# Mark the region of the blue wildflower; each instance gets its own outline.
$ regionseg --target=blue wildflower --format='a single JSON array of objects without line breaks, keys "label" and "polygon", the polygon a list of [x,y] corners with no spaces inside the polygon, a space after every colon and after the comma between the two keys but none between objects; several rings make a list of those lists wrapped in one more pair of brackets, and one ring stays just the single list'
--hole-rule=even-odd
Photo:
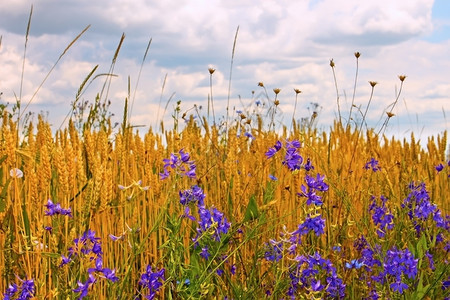
[{"label": "blue wildflower", "polygon": [[195,185],[188,189],[183,191],[179,191],[180,203],[181,204],[185,206],[189,205],[191,203],[195,203],[199,206],[204,206],[204,200],[206,197],[203,191],[199,186]]},{"label": "blue wildflower", "polygon": [[206,246],[202,248],[200,254],[199,254],[203,259],[208,260],[211,254],[209,252],[208,246]]},{"label": "blue wildflower", "polygon": [[88,295],[88,291],[91,286],[96,282],[96,278],[91,274],[89,274],[89,276],[87,280],[83,283],[80,281],[78,281],[78,287],[72,290],[76,293],[81,293],[78,299],[82,299]]},{"label": "blue wildflower", "polygon": [[101,257],[99,257],[96,259],[95,268],[90,268],[88,269],[88,273],[91,274],[96,272],[98,273],[102,273],[106,279],[111,280],[109,281],[115,282],[119,280],[115,275],[115,270],[116,269],[112,270],[108,268],[103,268],[103,262]]},{"label": "blue wildflower", "polygon": [[269,178],[274,181],[278,180],[278,178],[273,175],[271,175],[270,173]]},{"label": "blue wildflower", "polygon": [[[322,258],[320,254],[317,252],[313,255],[302,255],[295,258],[296,263],[290,267],[289,274],[291,282],[287,294],[293,299],[295,299],[296,295],[300,293],[299,289],[310,290],[315,292],[324,291],[326,297],[339,298],[345,298],[345,285],[342,279],[337,276],[336,268],[332,264],[330,260]],[[322,283],[322,280],[327,283],[326,284]],[[300,292],[304,295],[304,290]]]},{"label": "blue wildflower", "polygon": [[190,178],[196,178],[196,166],[194,162],[190,160],[190,155],[182,149],[179,152],[179,156],[172,152],[169,159],[163,159],[164,165],[164,169],[162,173],[160,173],[160,179],[163,180],[167,178],[170,174],[170,169],[174,170],[182,176],[186,176]]},{"label": "blue wildflower", "polygon": [[365,263],[361,262],[357,259],[354,259],[349,262],[346,262],[345,264],[345,268],[350,269],[360,269],[364,264]]},{"label": "blue wildflower", "polygon": [[390,230],[394,228],[393,218],[394,218],[386,206],[387,197],[381,196],[380,198],[382,202],[381,206],[377,205],[376,197],[372,197],[372,202],[369,208],[369,211],[372,211],[372,219],[375,225],[378,226],[377,231],[377,235],[380,237],[384,237],[387,229]]},{"label": "blue wildflower", "polygon": [[379,162],[372,157],[369,161],[365,164],[364,169],[369,170],[367,169],[372,169],[373,173],[374,172],[381,170],[381,169],[378,165]]},{"label": "blue wildflower", "polygon": [[307,161],[305,165],[304,166],[305,170],[308,171],[313,170],[314,168],[314,167],[311,162],[310,158],[307,158]]},{"label": "blue wildflower", "polygon": [[149,264],[146,269],[146,272],[142,274],[139,281],[139,285],[140,285],[148,289],[149,293],[146,297],[148,299],[154,299],[154,298],[159,290],[162,286],[165,280],[165,275],[164,277],[165,269],[163,268],[158,271],[153,272],[151,267]]},{"label": "blue wildflower", "polygon": [[222,212],[220,212],[217,208],[213,208],[209,210],[204,207],[199,207],[198,211],[200,220],[197,223],[201,226],[197,228],[197,236],[194,241],[205,232],[213,228],[213,236],[216,241],[220,240],[222,234],[226,234],[231,226],[231,223],[227,221],[227,219]]},{"label": "blue wildflower", "polygon": [[442,171],[444,168],[444,166],[441,162],[439,165],[435,166],[435,168],[438,173]]},{"label": "blue wildflower", "polygon": [[300,144],[299,142],[295,140],[291,142],[287,141],[286,144],[286,151],[284,159],[282,162],[283,165],[287,166],[290,171],[292,171],[299,170],[303,161],[303,157],[298,153],[298,149],[300,148]]},{"label": "blue wildflower", "polygon": [[270,158],[274,156],[282,147],[282,145],[280,141],[277,141],[273,147],[269,148],[269,150],[264,154],[268,157],[266,158]]},{"label": "blue wildflower", "polygon": [[[35,294],[35,286],[33,278],[28,280],[26,279],[23,280],[18,277],[18,278],[21,283],[20,287],[15,283],[9,284],[4,295],[4,300],[9,300],[13,299],[24,300],[33,298]],[[17,297],[16,293],[18,293]]]},{"label": "blue wildflower", "polygon": [[71,210],[71,208],[65,209],[62,208],[60,204],[60,203],[55,204],[51,201],[53,200],[48,199],[46,206],[48,210],[45,211],[45,215],[48,216],[58,215],[58,214],[62,215],[66,215],[70,217],[72,217]]},{"label": "blue wildflower", "polygon": [[265,244],[265,251],[264,256],[267,261],[273,261],[278,262],[283,256],[283,242],[281,241],[276,241],[272,239],[268,241],[270,242]]}]

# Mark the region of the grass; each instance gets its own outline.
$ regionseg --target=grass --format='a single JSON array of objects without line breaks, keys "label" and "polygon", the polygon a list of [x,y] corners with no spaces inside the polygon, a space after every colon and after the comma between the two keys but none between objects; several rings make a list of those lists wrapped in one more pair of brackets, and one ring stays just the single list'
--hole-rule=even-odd
[{"label": "grass", "polygon": [[[68,118],[68,125],[52,133],[50,125],[41,115],[36,122],[24,121],[19,99],[11,110],[3,106],[0,133],[0,243],[2,250],[0,254],[0,287],[5,299],[76,299],[86,297],[93,299],[140,299],[146,296],[167,299],[333,298],[338,299],[442,299],[449,296],[449,213],[450,162],[446,155],[447,133],[428,139],[427,149],[422,149],[412,133],[410,141],[381,136],[388,124],[389,114],[381,129],[363,128],[370,100],[358,125],[345,124],[337,97],[339,116],[329,132],[319,132],[309,121],[309,126],[292,121],[276,130],[278,88],[272,101],[267,94],[268,107],[255,103],[241,111],[234,121],[227,111],[226,123],[217,124],[212,95],[212,74],[210,69],[210,96],[213,124],[205,116],[181,113],[179,103],[174,115],[174,129],[140,133],[128,123],[132,109],[128,109],[129,97],[125,103],[122,125],[114,131],[105,98],[124,35],[111,62],[111,72],[94,76],[95,67],[80,87]],[[76,103],[90,81],[105,78],[104,87],[90,107]],[[58,61],[84,32],[87,28],[64,51]],[[235,53],[237,30],[231,57]],[[299,90],[294,90],[296,103]]]}]

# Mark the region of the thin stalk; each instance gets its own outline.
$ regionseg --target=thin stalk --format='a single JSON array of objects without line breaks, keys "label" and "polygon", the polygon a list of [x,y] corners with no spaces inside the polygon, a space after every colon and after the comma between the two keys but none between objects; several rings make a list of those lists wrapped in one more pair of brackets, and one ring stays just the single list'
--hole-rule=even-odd
[{"label": "thin stalk", "polygon": [[20,120],[20,103],[22,98],[23,86],[24,74],[27,48],[29,33],[30,31],[31,21],[33,10],[33,5],[31,5],[31,7],[27,26],[25,38],[24,50],[22,64],[21,74],[21,78],[19,92],[19,96],[17,100],[18,108],[18,112],[19,118]]},{"label": "thin stalk", "polygon": [[[210,98],[211,106],[213,117],[213,126],[215,126],[216,125],[215,120],[215,114],[213,98],[212,81],[212,76],[215,70],[215,69],[210,68],[209,70],[210,76]],[[209,118],[209,104],[208,106],[208,120]]]},{"label": "thin stalk", "polygon": [[[111,63],[110,69],[108,73],[110,74],[114,74],[113,73],[115,66],[116,61],[118,56],[125,37],[125,34],[123,33],[119,42],[119,43],[118,47],[117,47]],[[105,103],[106,102],[108,97],[109,91],[111,84],[112,78],[110,77],[108,77],[105,81],[100,94],[99,98],[100,102],[106,87]]]},{"label": "thin stalk", "polygon": [[373,97],[374,89],[374,88],[377,83],[378,82],[371,81],[369,82],[372,88],[371,91],[370,97],[365,111],[363,115],[363,118],[361,122],[359,130],[357,130],[356,135],[356,140],[354,148],[352,152],[352,154],[348,169],[349,174],[351,171],[352,162],[353,162],[355,155],[356,151],[359,141],[360,134],[362,131],[363,124],[365,123],[366,116],[371,102]]},{"label": "thin stalk", "polygon": [[359,66],[359,59],[360,53],[358,52],[355,53],[356,61],[356,71],[354,85],[353,93],[352,97],[352,101],[351,105],[348,119],[347,124],[347,128],[350,124],[351,118],[353,106],[354,106],[354,102],[356,93],[356,89],[358,76]]},{"label": "thin stalk", "polygon": [[[399,99],[400,95],[402,91],[403,83],[406,76],[402,75],[399,76],[399,77],[401,81],[401,85],[400,86],[399,91],[394,102],[391,107],[390,111],[389,112],[385,112],[387,113],[387,117],[385,121],[381,127],[378,133],[378,135],[380,134],[383,129],[383,136],[387,127],[389,120],[393,115],[393,113],[392,112]],[[383,128],[384,126],[384,130]]]},{"label": "thin stalk", "polygon": [[330,60],[330,65],[332,69],[335,86],[337,98],[337,102],[338,112],[339,122],[341,125],[341,120],[340,103],[340,99],[338,90],[338,86],[335,71],[335,65],[333,59]]},{"label": "thin stalk", "polygon": [[[157,113],[155,128],[157,127],[157,125],[159,118],[160,109],[163,95],[167,79],[168,74],[166,72],[161,89],[161,92],[159,102]],[[169,100],[170,102],[170,99]],[[167,105],[166,106],[167,108]],[[161,120],[162,122],[162,119]]]},{"label": "thin stalk", "polygon": [[226,125],[226,139],[228,135],[229,111],[230,97],[231,90],[231,86],[232,72],[236,45],[239,28],[239,25],[236,30],[235,36],[232,49],[232,53],[230,65],[229,88],[228,86],[228,90],[227,105],[226,111],[227,110],[226,122],[225,127]]},{"label": "thin stalk", "polygon": [[128,120],[130,120],[132,112],[137,90],[139,83],[141,75],[142,70],[150,47],[151,46],[152,38],[150,38],[141,63],[140,68],[138,75],[137,80],[135,87],[131,104],[128,114]]},{"label": "thin stalk", "polygon": [[294,89],[294,90],[296,94],[294,107],[291,123],[290,130],[292,131],[293,127],[294,119],[295,121],[295,116],[296,108],[298,100],[298,94],[302,92],[298,89]]},{"label": "thin stalk", "polygon": [[56,66],[63,57],[74,43],[89,29],[91,25],[89,25],[83,29],[75,38],[64,50],[57,60],[46,75],[45,77],[36,90],[30,99],[27,103],[24,109],[19,115],[19,120],[20,120],[22,116],[27,109],[28,107],[34,99],[37,94],[44,84]]}]

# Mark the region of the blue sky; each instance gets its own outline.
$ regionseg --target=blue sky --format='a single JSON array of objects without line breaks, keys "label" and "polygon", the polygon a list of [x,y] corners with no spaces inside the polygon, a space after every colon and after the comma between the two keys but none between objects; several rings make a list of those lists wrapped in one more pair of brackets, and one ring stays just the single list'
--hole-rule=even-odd
[{"label": "blue sky", "polygon": [[[274,96],[273,88],[281,88],[279,121],[290,124],[295,100],[294,87],[301,90],[295,118],[308,118],[311,113],[311,102],[320,104],[318,126],[326,130],[337,116],[336,93],[329,61],[334,60],[343,117],[347,117],[351,105],[356,64],[354,52],[361,52],[355,105],[364,111],[370,95],[369,81],[378,81],[368,116],[368,124],[378,129],[387,107],[393,102],[400,83],[398,75],[408,75],[398,103],[394,110],[395,115],[386,133],[400,137],[411,135],[411,131],[424,140],[430,135],[440,133],[448,128],[450,85],[450,1],[444,0],[433,1],[427,0],[393,1],[389,0],[345,1],[323,0],[276,1],[230,0],[193,1],[57,0],[28,1],[17,0],[10,3],[0,2],[0,33],[2,40],[0,51],[0,81],[1,101],[12,103],[19,94],[25,31],[31,3],[34,7],[28,44],[21,103],[27,103],[57,58],[76,35],[90,23],[90,28],[62,59],[31,103],[29,110],[37,113],[46,112],[54,128],[58,128],[68,111],[80,84],[94,66],[99,65],[96,74],[106,73],[122,33],[126,35],[114,72],[118,76],[113,78],[108,98],[111,102],[111,110],[120,116],[127,93],[127,82],[129,76],[134,100],[131,122],[136,125],[155,126],[161,118],[167,123],[171,122],[170,113],[176,100],[181,100],[182,112],[193,113],[193,105],[205,107],[210,93],[208,67],[216,68],[213,78],[214,106],[218,117],[225,115],[229,83],[231,50],[237,26],[239,27],[231,85],[230,109],[241,110],[264,98],[258,82],[264,82],[271,100]],[[85,92],[81,100],[92,102],[104,83],[99,76]],[[136,92],[135,87],[143,55],[150,37],[152,42]],[[165,116],[157,115],[160,99],[164,105],[174,95]],[[168,78],[162,91],[164,77]]]}]

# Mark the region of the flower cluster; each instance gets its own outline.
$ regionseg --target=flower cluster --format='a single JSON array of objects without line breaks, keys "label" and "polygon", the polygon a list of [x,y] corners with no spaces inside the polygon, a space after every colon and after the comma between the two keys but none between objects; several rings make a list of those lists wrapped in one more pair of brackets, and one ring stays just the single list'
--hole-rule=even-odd
[{"label": "flower cluster", "polygon": [[165,280],[165,275],[164,277],[165,270],[166,269],[162,268],[158,271],[153,272],[151,267],[149,264],[146,269],[146,272],[142,274],[139,281],[139,285],[143,286],[143,287],[148,289],[149,294],[145,296],[147,300],[148,299],[154,299],[154,298],[159,290],[162,286]]},{"label": "flower cluster", "polygon": [[[286,149],[284,158],[282,164],[284,165],[291,171],[299,170],[303,162],[303,158],[298,151],[301,146],[300,141],[294,140],[292,141],[286,141],[285,145],[285,149]],[[267,158],[271,158],[279,151],[280,151],[283,146],[281,142],[277,141],[274,146],[270,148],[265,154]]]},{"label": "flower cluster", "polygon": [[292,242],[300,243],[300,237],[307,234],[313,230],[317,237],[324,233],[325,223],[325,219],[320,215],[319,215],[312,217],[308,215],[304,222],[299,225],[297,230],[294,231],[290,240]]},{"label": "flower cluster", "polygon": [[[196,228],[197,233],[193,240],[197,244],[199,238],[201,238],[205,233],[209,233],[216,241],[220,241],[222,234],[228,233],[231,224],[224,215],[224,214],[214,207],[208,210],[205,206],[204,200],[206,197],[203,191],[199,186],[195,185],[188,189],[183,191],[179,191],[180,203],[185,207],[183,216],[195,221],[196,220],[194,216],[190,215],[190,210],[189,205],[196,204],[199,217],[198,223],[199,227]],[[207,247],[202,250],[202,257],[206,258],[209,257],[208,249]]]},{"label": "flower cluster", "polygon": [[303,223],[299,224],[297,230],[290,232],[283,233],[283,238],[280,242],[272,239],[267,243],[265,245],[265,251],[264,258],[268,261],[278,262],[283,256],[284,249],[290,255],[295,255],[297,248],[302,242],[301,240],[302,236],[306,235],[313,231],[317,237],[324,234],[325,220],[320,214],[313,216],[308,215]]},{"label": "flower cluster", "polygon": [[231,223],[227,221],[227,219],[224,214],[214,207],[210,209],[206,209],[205,207],[200,206],[198,211],[199,215],[199,219],[198,223],[200,227],[197,228],[197,235],[194,239],[194,242],[204,234],[209,233],[213,236],[216,241],[220,241],[222,234],[227,234],[231,225]]},{"label": "flower cluster", "polygon": [[381,239],[386,235],[386,231],[394,228],[394,223],[393,221],[394,217],[390,211],[386,206],[387,198],[382,195],[380,198],[382,204],[378,206],[376,197],[372,196],[372,202],[369,208],[369,212],[372,212],[372,219],[374,223],[377,227],[377,234]]},{"label": "flower cluster", "polygon": [[[405,276],[411,280],[416,279],[418,272],[418,259],[415,258],[408,248],[401,250],[394,246],[387,250],[385,255],[381,249],[381,246],[377,244],[373,247],[371,247],[365,238],[362,236],[354,242],[354,246],[359,253],[360,251],[361,257],[356,260],[368,273],[377,274],[365,279],[367,280],[371,279],[376,283],[383,285],[388,282],[392,290],[402,294],[404,290],[408,288],[408,284],[404,282]],[[372,286],[372,294],[378,294],[374,286]],[[380,272],[376,273],[377,269]]]},{"label": "flower cluster", "polygon": [[47,203],[45,206],[48,210],[45,211],[45,215],[47,216],[60,215],[65,215],[71,217],[72,217],[71,208],[65,209],[63,209],[59,203],[54,204],[52,201],[53,200],[48,199]]},{"label": "flower cluster", "polygon": [[436,205],[430,202],[430,197],[424,183],[417,184],[416,186],[413,181],[409,186],[410,192],[408,196],[404,200],[401,207],[407,209],[409,218],[412,222],[415,228],[418,235],[423,231],[425,224],[424,224],[427,220],[432,218],[436,225],[438,227],[442,228],[446,230],[450,230],[450,222],[448,218],[444,219],[441,214],[441,212]]},{"label": "flower cluster", "polygon": [[274,261],[278,262],[283,256],[283,248],[284,244],[283,241],[276,241],[272,239],[270,239],[268,243],[265,244],[265,251],[264,256],[267,261]]},{"label": "flower cluster", "polygon": [[369,161],[365,163],[364,169],[368,170],[370,169],[374,172],[380,171],[381,169],[378,164],[379,162],[372,157]]},{"label": "flower cluster", "polygon": [[33,279],[27,280],[23,280],[19,278],[18,278],[22,284],[21,284],[20,288],[16,283],[9,284],[9,285],[4,294],[4,300],[8,300],[15,299],[21,300],[30,299],[34,297],[35,293],[35,286],[34,281]]},{"label": "flower cluster", "polygon": [[162,180],[168,178],[170,174],[170,169],[174,170],[182,176],[186,176],[190,178],[196,178],[196,166],[193,161],[190,161],[190,157],[189,153],[184,152],[182,148],[179,152],[179,156],[174,153],[171,154],[169,159],[163,159],[164,165],[164,172],[160,173],[160,177]]},{"label": "flower cluster", "polygon": [[[323,181],[325,176],[321,176],[319,173],[316,177],[309,176],[307,173],[305,179],[307,185],[301,185],[301,192],[296,195],[307,198],[307,205],[313,205],[320,206],[323,204],[322,197],[316,194],[317,191],[322,192],[328,191],[329,186]],[[314,167],[311,165],[312,169]]]},{"label": "flower cluster", "polygon": [[390,287],[401,294],[403,293],[403,290],[408,288],[408,285],[402,281],[402,277],[406,276],[411,279],[415,279],[417,275],[417,267],[418,259],[415,259],[411,252],[407,248],[404,250],[398,250],[395,246],[387,251],[384,259],[383,266],[383,270],[378,276],[374,277],[375,280],[383,284],[387,280],[394,279],[394,282],[390,284]]},{"label": "flower cluster", "polygon": [[76,293],[80,293],[79,299],[82,299],[88,295],[89,288],[96,282],[98,278],[104,278],[113,282],[120,280],[116,276],[116,270],[103,267],[102,249],[101,246],[100,238],[96,237],[94,231],[88,230],[81,237],[74,239],[74,246],[68,249],[69,253],[67,257],[62,254],[62,260],[60,267],[71,263],[75,258],[88,257],[90,262],[95,259],[95,268],[88,268],[88,279],[84,282],[77,281],[78,287],[72,290]]},{"label": "flower cluster", "polygon": [[181,204],[185,206],[189,205],[190,203],[194,203],[198,205],[199,206],[204,206],[204,200],[206,196],[205,195],[202,189],[198,186],[196,185],[191,187],[191,189],[188,189],[183,191],[179,191],[180,203]]},{"label": "flower cluster", "polygon": [[325,298],[338,298],[343,299],[345,296],[345,288],[346,286],[341,278],[337,276],[336,268],[333,265],[330,260],[321,257],[320,253],[317,252],[313,255],[302,255],[295,258],[296,263],[290,267],[289,274],[291,282],[288,292],[288,296],[292,299],[296,299],[296,295],[300,293],[324,293]]}]

